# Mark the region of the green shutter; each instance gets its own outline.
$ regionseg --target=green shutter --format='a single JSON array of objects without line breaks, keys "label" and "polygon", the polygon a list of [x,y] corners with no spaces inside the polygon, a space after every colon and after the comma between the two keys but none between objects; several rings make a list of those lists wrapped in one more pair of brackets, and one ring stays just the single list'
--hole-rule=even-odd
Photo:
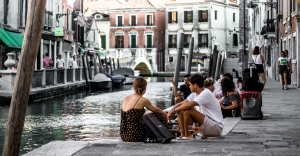
[{"label": "green shutter", "polygon": [[235,13],[233,13],[233,22],[235,22]]},{"label": "green shutter", "polygon": [[184,23],[186,23],[187,19],[187,11],[184,11]]},{"label": "green shutter", "polygon": [[101,36],[101,45],[103,49],[106,49],[106,36],[104,35],[105,36]]},{"label": "green shutter", "polygon": [[191,21],[193,24],[193,11],[191,11]]},{"label": "green shutter", "polygon": [[136,45],[136,35],[131,35],[131,48],[137,48]]},{"label": "green shutter", "polygon": [[178,23],[178,12],[176,12],[176,22],[174,23]]},{"label": "green shutter", "polygon": [[119,47],[118,42],[118,36],[115,36],[115,48],[118,48]]},{"label": "green shutter", "polygon": [[120,48],[124,48],[124,36],[122,36],[122,46],[121,44],[122,47]]},{"label": "green shutter", "polygon": [[147,35],[147,46],[148,48],[152,47],[152,35]]},{"label": "green shutter", "polygon": [[172,12],[168,12],[168,23],[172,23]]},{"label": "green shutter", "polygon": [[208,47],[208,34],[206,34],[206,47]]},{"label": "green shutter", "polygon": [[172,35],[169,35],[169,43],[172,43]]}]

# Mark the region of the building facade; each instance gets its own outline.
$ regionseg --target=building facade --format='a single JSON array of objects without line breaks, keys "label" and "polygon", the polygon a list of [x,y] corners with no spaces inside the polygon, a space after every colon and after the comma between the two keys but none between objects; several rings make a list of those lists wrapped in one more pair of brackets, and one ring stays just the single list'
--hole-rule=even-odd
[{"label": "building facade", "polygon": [[194,36],[194,41],[192,67],[198,67],[198,65],[207,69],[209,65],[209,59],[201,59],[211,55],[214,45],[218,45],[223,48],[219,49],[228,52],[229,56],[227,57],[237,57],[239,34],[238,35],[239,27],[239,14],[238,1],[228,0],[220,0],[210,1],[202,0],[198,1],[192,0],[174,0],[166,4],[166,30],[165,39],[166,45],[165,56],[166,54],[165,63],[165,67],[166,71],[174,71],[177,60],[177,50],[179,43],[180,34],[184,32],[183,55],[180,61],[181,61],[181,71],[187,71],[187,62],[190,38]]},{"label": "building facade", "polygon": [[[163,57],[164,57],[163,53],[165,46],[165,42],[164,38],[165,32],[165,9],[163,3],[157,3],[157,1],[145,0],[132,0],[126,2],[119,6],[114,9],[109,9],[110,19],[110,28],[109,51],[109,55],[116,58],[124,59],[125,60],[124,64],[130,66],[134,66],[135,63],[136,69],[141,71],[141,74],[149,74],[154,72],[163,70],[164,62]],[[142,61],[144,63],[136,63],[136,56],[145,56],[146,60]]]}]

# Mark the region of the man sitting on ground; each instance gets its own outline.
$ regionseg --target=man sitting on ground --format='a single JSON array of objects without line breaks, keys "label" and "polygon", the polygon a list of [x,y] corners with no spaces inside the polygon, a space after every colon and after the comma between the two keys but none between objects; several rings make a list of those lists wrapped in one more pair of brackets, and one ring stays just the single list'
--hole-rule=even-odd
[{"label": "man sitting on ground", "polygon": [[[185,100],[175,105],[173,109],[168,113],[169,120],[176,112],[178,117],[178,121],[181,133],[181,137],[188,136],[188,126],[194,123],[198,123],[200,127],[200,132],[205,136],[220,136],[222,132],[223,128],[223,118],[220,106],[218,100],[214,96],[212,92],[208,89],[204,88],[204,78],[198,74],[194,74],[189,79],[189,87],[192,92]],[[199,105],[202,109],[202,113],[194,109],[194,106],[196,106]]]},{"label": "man sitting on ground", "polygon": [[[176,88],[175,83],[173,79],[174,78],[170,78],[171,83],[172,81],[174,95],[175,99],[174,98],[175,104],[180,102],[187,98],[191,93],[191,92],[188,85],[188,79],[190,76],[190,74],[188,74],[184,76],[184,84],[180,85],[179,90],[178,92],[177,90],[177,86]],[[180,96],[181,93],[183,93],[183,98],[184,98],[183,100]]]}]

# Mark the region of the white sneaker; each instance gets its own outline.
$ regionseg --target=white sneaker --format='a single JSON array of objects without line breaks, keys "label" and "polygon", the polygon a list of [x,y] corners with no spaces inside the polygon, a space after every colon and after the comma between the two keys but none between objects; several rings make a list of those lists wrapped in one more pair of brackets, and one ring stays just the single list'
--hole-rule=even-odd
[{"label": "white sneaker", "polygon": [[268,93],[263,91],[260,93],[267,95]]}]

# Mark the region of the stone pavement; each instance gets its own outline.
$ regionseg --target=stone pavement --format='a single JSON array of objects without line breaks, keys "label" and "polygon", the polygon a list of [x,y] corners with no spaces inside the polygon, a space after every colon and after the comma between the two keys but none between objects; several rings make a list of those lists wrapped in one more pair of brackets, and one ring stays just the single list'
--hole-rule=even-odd
[{"label": "stone pavement", "polygon": [[274,80],[268,79],[266,85],[265,90],[268,94],[263,96],[263,105],[262,109],[264,114],[266,115],[263,120],[240,120],[237,124],[225,133],[221,137],[195,140],[180,140],[165,144],[153,143],[152,144],[123,142],[120,140],[103,140],[87,142],[81,141],[58,141],[52,142],[28,153],[24,156],[47,155],[47,156],[54,155],[64,156],[71,155],[77,156],[88,155],[173,155],[300,155],[300,124],[300,89],[295,88],[291,88],[288,90],[282,90],[280,84]]}]

